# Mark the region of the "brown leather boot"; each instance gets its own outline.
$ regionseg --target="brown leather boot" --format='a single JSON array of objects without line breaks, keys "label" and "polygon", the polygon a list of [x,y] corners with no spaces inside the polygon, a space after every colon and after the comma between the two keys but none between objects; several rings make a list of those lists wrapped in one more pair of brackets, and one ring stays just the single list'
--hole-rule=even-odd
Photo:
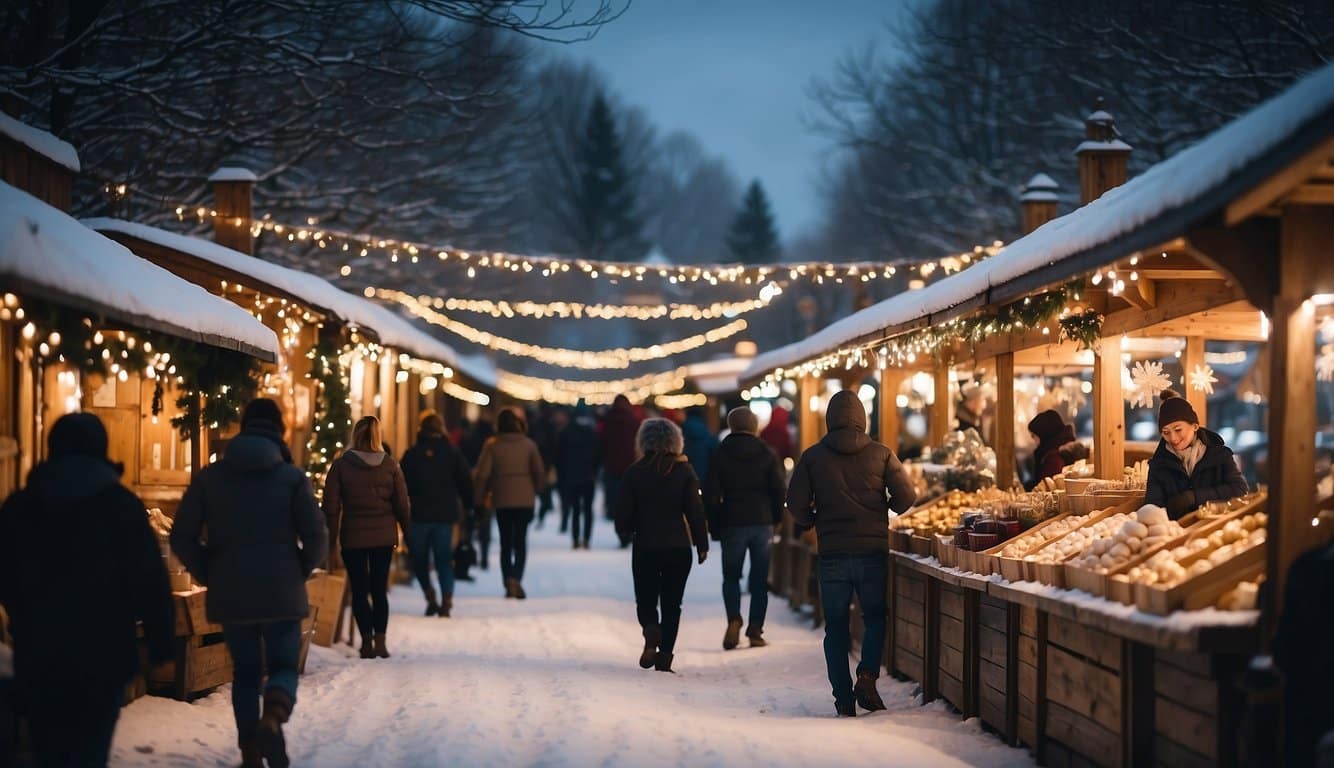
[{"label": "brown leather boot", "polygon": [[438,614],[441,617],[448,617],[451,615],[453,602],[453,593],[444,593],[441,597]]},{"label": "brown leather boot", "polygon": [[270,688],[265,692],[263,713],[257,728],[254,742],[259,754],[267,763],[270,768],[286,768],[291,764],[285,749],[285,741],[281,726],[289,720],[294,701],[290,694],[279,688]]},{"label": "brown leather boot", "polygon": [[435,590],[431,585],[424,588],[424,593],[427,603],[424,616],[430,617],[438,615],[441,609],[441,605],[437,600],[437,596]]},{"label": "brown leather boot", "polygon": [[876,677],[873,673],[859,670],[853,691],[857,704],[869,711],[885,710],[887,708],[879,694],[876,688]]},{"label": "brown leather boot", "polygon": [[722,646],[725,650],[730,650],[734,649],[738,646],[743,622],[741,618],[729,618],[727,627],[723,641]]},{"label": "brown leather boot", "polygon": [[645,642],[643,650],[639,659],[639,664],[641,668],[648,669],[654,667],[656,663],[658,654],[657,648],[661,640],[661,630],[658,625],[643,628],[643,634]]},{"label": "brown leather boot", "polygon": [[240,768],[264,768],[263,759],[260,754],[253,738],[248,740],[241,740],[237,743],[240,749],[242,762]]},{"label": "brown leather boot", "polygon": [[359,653],[360,659],[371,659],[375,658],[373,639],[372,637],[363,635]]},{"label": "brown leather boot", "polygon": [[748,629],[746,635],[749,641],[749,647],[754,648],[765,647],[769,643],[762,637],[763,629]]},{"label": "brown leather boot", "polygon": [[511,578],[505,580],[506,598],[516,598],[518,593],[518,580]]},{"label": "brown leather boot", "polygon": [[386,647],[386,638],[384,634],[379,634],[374,637],[373,642],[373,653],[376,658],[382,658],[386,659],[391,657]]},{"label": "brown leather boot", "polygon": [[654,667],[656,671],[672,673],[674,672],[671,667],[675,654],[658,652],[657,654]]}]

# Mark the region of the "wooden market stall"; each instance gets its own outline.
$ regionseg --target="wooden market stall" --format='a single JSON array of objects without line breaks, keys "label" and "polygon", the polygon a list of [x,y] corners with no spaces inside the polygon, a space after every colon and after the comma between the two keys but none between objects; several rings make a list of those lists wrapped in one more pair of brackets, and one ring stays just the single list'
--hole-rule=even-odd
[{"label": "wooden market stall", "polygon": [[[1123,175],[1125,146],[1102,110],[1090,115],[1087,140],[1080,146],[1083,208],[1043,224],[993,258],[920,291],[888,300],[797,344],[758,358],[746,376],[789,376],[844,362],[859,350],[874,349],[890,371],[910,356],[932,355],[939,371],[957,363],[997,374],[998,442],[1014,430],[1014,377],[1025,365],[1092,365],[1093,457],[1095,476],[1111,485],[1123,477],[1127,454],[1122,349],[1138,337],[1183,338],[1183,370],[1204,380],[1205,341],[1268,341],[1268,496],[1249,497],[1219,518],[1188,521],[1211,535],[1227,522],[1261,527],[1261,536],[1170,588],[1147,587],[1113,571],[1101,576],[1059,559],[1049,565],[1017,559],[1017,572],[997,554],[961,551],[927,539],[929,550],[891,553],[889,669],[920,682],[925,700],[942,696],[966,715],[977,714],[1007,740],[1029,746],[1043,763],[1115,765],[1232,765],[1260,759],[1241,738],[1245,696],[1237,680],[1253,654],[1266,647],[1281,606],[1283,579],[1296,555],[1327,540],[1315,518],[1316,329],[1334,302],[1334,267],[1327,251],[1334,229],[1334,68],[1329,65],[1190,148],[1105,194]],[[1195,610],[1213,604],[1224,590],[1265,575],[1259,611]],[[1097,531],[1096,522],[1139,505],[1131,490],[1123,503],[1075,524],[1072,530]],[[1006,485],[1012,477],[1012,452],[998,475]],[[1202,386],[1187,393],[1205,415]],[[1079,500],[1068,485],[1063,505]]]}]

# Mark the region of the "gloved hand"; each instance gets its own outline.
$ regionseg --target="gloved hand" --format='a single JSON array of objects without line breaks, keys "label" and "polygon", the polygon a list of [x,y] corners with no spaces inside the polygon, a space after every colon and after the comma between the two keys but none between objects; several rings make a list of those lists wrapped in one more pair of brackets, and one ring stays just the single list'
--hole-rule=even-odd
[{"label": "gloved hand", "polygon": [[1187,513],[1195,509],[1197,505],[1195,495],[1191,489],[1180,493],[1168,500],[1166,507],[1169,517],[1173,520],[1179,519]]},{"label": "gloved hand", "polygon": [[699,548],[697,551],[698,559],[698,563],[702,564],[707,560],[708,550],[705,548]]}]

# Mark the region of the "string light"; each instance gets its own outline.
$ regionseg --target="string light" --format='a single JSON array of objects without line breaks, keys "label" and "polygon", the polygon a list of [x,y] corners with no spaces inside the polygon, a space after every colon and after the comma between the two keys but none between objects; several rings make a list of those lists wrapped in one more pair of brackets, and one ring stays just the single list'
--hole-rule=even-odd
[{"label": "string light", "polygon": [[592,381],[588,380],[576,381],[533,377],[502,371],[498,373],[497,386],[498,390],[516,399],[530,401],[544,401],[556,404],[573,405],[581,400],[590,405],[609,405],[617,395],[623,394],[635,402],[677,391],[686,386],[686,369],[681,367],[671,371],[645,375],[640,377],[612,380]]},{"label": "string light", "polygon": [[412,302],[439,310],[460,311],[484,314],[497,318],[509,318],[520,317],[576,319],[627,319],[645,321],[665,318],[694,320],[732,318],[769,306],[771,300],[782,293],[781,287],[771,282],[764,286],[756,299],[733,302],[717,302],[707,305],[679,303],[652,306],[638,305],[586,304],[576,301],[539,302],[529,301],[500,301],[422,296],[414,297],[405,292],[392,289],[368,287],[362,292],[366,297],[395,301],[407,306]]},{"label": "string light", "polygon": [[511,355],[531,358],[559,367],[593,370],[628,368],[630,364],[661,359],[725,339],[743,331],[748,327],[745,319],[738,319],[709,331],[674,341],[647,347],[619,348],[603,350],[575,350],[534,345],[495,335],[460,322],[422,304],[410,296],[408,302],[400,301],[412,314],[453,333],[468,341]]},{"label": "string light", "polygon": [[708,401],[707,395],[696,393],[691,394],[661,395],[654,398],[655,405],[661,409],[684,410],[688,408],[706,405]]}]

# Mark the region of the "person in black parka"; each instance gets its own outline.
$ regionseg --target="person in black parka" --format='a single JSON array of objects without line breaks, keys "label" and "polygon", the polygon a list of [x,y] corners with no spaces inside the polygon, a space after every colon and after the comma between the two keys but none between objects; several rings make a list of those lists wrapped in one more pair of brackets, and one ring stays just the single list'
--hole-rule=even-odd
[{"label": "person in black parka", "polygon": [[627,469],[620,484],[614,506],[615,528],[622,541],[633,542],[632,567],[637,614],[646,642],[639,661],[641,667],[671,672],[681,613],[681,603],[692,563],[692,547],[702,565],[709,550],[707,526],[698,481],[683,452],[683,438],[679,427],[664,418],[650,418],[641,423],[635,438],[641,457]]},{"label": "person in black parka", "polygon": [[[400,465],[406,484],[412,511],[412,519],[406,539],[412,559],[414,573],[427,599],[426,616],[451,616],[454,588],[454,570],[452,564],[455,525],[461,521],[474,496],[470,469],[466,460],[446,437],[443,419],[436,412],[428,410],[421,415],[417,442],[404,454]],[[430,576],[432,557],[439,576],[441,590],[439,602]]]},{"label": "person in black parka", "polygon": [[1189,403],[1171,389],[1163,392],[1158,421],[1162,437],[1149,463],[1145,503],[1165,507],[1171,519],[1177,520],[1206,501],[1222,501],[1247,494],[1248,487],[1235,462],[1233,454],[1219,435],[1200,426],[1199,417]]},{"label": "person in black parka", "polygon": [[593,415],[588,405],[581,400],[575,407],[572,420],[558,433],[555,463],[559,492],[564,517],[568,514],[573,548],[589,548],[593,518],[593,500],[598,472],[601,465],[601,443],[597,434]]},{"label": "person in black parka", "polygon": [[[786,500],[798,533],[814,528],[818,538],[821,599],[825,615],[824,655],[838,715],[855,717],[855,703],[869,710],[886,709],[876,689],[886,631],[888,563],[888,512],[904,513],[916,500],[916,493],[899,459],[891,449],[866,435],[867,414],[856,393],[845,390],[833,395],[826,410],[827,435],[803,453],[794,469]],[[855,686],[849,675],[847,663],[850,645],[849,605],[856,593],[865,626]]]},{"label": "person in black parka", "polygon": [[722,543],[723,597],[728,623],[723,642],[724,650],[737,648],[742,624],[740,579],[747,552],[750,557],[748,588],[750,594],[749,621],[746,633],[752,648],[766,645],[762,636],[767,610],[769,561],[772,535],[781,526],[785,495],[784,472],[774,451],[758,437],[758,419],[749,408],[742,406],[731,410],[726,418],[730,432],[711,459],[702,490],[711,534]]},{"label": "person in black parka", "polygon": [[[174,609],[160,549],[141,501],[119,481],[122,468],[107,459],[108,437],[98,417],[88,413],[64,415],[53,425],[48,440],[48,458],[31,470],[26,487],[10,495],[0,509],[0,599],[11,619],[14,644],[15,685],[19,711],[27,720],[39,766],[105,766],[125,688],[140,666],[136,643],[136,622],[142,621],[151,664],[170,660],[175,626]],[[55,560],[50,547],[59,547]]]},{"label": "person in black parka", "polygon": [[[282,726],[290,716],[296,697],[302,620],[309,612],[305,580],[327,555],[330,539],[309,479],[302,470],[283,459],[283,417],[275,401],[261,398],[250,402],[243,411],[240,434],[229,442],[220,461],[196,471],[180,505],[171,535],[171,547],[194,578],[207,587],[206,610],[209,620],[223,625],[224,638],[234,664],[232,701],[244,766],[258,766],[264,758],[270,767],[288,765]],[[261,717],[259,706],[261,676],[268,672]]]}]

